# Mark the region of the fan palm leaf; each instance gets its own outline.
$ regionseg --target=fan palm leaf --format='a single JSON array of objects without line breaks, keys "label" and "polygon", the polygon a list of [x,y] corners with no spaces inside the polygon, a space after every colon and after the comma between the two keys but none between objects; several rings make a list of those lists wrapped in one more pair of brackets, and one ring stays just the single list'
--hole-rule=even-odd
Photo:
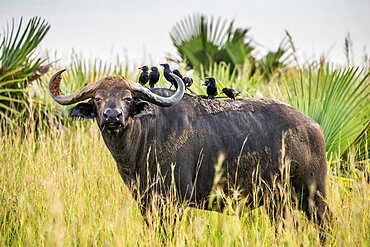
[{"label": "fan palm leaf", "polygon": [[290,35],[287,31],[285,36],[282,40],[279,45],[276,51],[270,51],[263,57],[258,61],[258,68],[260,72],[264,77],[266,81],[269,81],[273,74],[282,70],[287,67],[290,61],[291,57],[294,57],[295,48]]},{"label": "fan palm leaf", "polygon": [[199,69],[201,65],[207,69],[210,64],[223,62],[230,63],[233,68],[237,65],[242,65],[247,57],[251,55],[253,48],[247,40],[247,34],[250,29],[240,28],[234,28],[234,21],[229,22],[220,18],[216,18],[212,17],[208,18],[205,15],[195,14],[187,17],[175,24],[170,33],[171,40],[178,51],[179,55],[186,63],[188,67]]},{"label": "fan palm leaf", "polygon": [[37,47],[44,38],[50,28],[46,21],[37,16],[29,20],[25,28],[23,26],[23,20],[22,17],[18,25],[15,25],[14,20],[7,27],[3,34],[0,45],[0,120],[4,119],[7,123],[12,124],[17,117],[19,117],[26,107],[29,100],[26,89],[31,79],[35,79],[48,70],[48,66],[42,66],[42,62],[46,61],[33,55]]},{"label": "fan palm leaf", "polygon": [[368,126],[370,119],[370,86],[369,79],[370,73],[356,68],[350,68],[338,70],[333,70],[326,68],[325,70],[319,69],[316,74],[311,70],[306,73],[301,72],[298,79],[294,77],[289,79],[293,81],[292,94],[287,86],[287,92],[289,103],[314,119],[320,124],[323,129],[327,146],[328,153],[334,152],[341,155],[355,142]]}]

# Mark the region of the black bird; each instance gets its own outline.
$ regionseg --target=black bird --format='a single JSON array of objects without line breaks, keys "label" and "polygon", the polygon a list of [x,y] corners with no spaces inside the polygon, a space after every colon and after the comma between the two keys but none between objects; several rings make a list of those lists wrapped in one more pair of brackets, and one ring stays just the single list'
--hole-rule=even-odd
[{"label": "black bird", "polygon": [[214,78],[210,77],[211,78],[206,78],[206,80],[204,84],[203,85],[207,86],[206,92],[207,90],[208,99],[214,99],[214,98],[217,93],[217,89],[216,82]]},{"label": "black bird", "polygon": [[160,75],[157,67],[153,66],[151,68],[151,72],[149,74],[149,84],[152,89],[154,86],[159,80]]},{"label": "black bird", "polygon": [[178,86],[176,81],[170,74],[171,72],[172,74],[172,72],[169,65],[166,63],[164,64],[159,64],[164,67],[164,76],[168,82],[169,81],[171,83],[171,87],[169,88],[171,88],[173,84],[177,90]]},{"label": "black bird", "polygon": [[188,77],[183,77],[179,70],[175,69],[174,71],[173,69],[173,73],[178,76],[182,79],[186,87],[190,87],[193,83],[193,82],[192,78]]},{"label": "black bird", "polygon": [[239,95],[240,93],[235,90],[231,88],[223,88],[221,93],[225,93],[225,95],[233,100],[235,100],[235,97]]},{"label": "black bird", "polygon": [[149,80],[149,71],[148,73],[149,68],[145,65],[144,66],[137,68],[141,70],[142,70],[142,71],[139,77],[139,83],[143,85],[145,85]]},{"label": "black bird", "polygon": [[184,77],[182,78],[184,83],[187,88],[191,86],[193,83],[193,79],[189,77]]},{"label": "black bird", "polygon": [[173,73],[182,79],[183,79],[183,76],[182,75],[178,69],[176,69],[171,72]]}]

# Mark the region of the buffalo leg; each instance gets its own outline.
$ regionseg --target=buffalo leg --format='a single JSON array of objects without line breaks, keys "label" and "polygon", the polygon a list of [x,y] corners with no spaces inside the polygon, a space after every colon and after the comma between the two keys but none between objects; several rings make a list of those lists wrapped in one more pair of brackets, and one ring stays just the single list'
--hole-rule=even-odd
[{"label": "buffalo leg", "polygon": [[302,204],[302,209],[305,213],[309,220],[312,220],[317,225],[319,232],[320,240],[323,244],[325,242],[327,233],[330,229],[331,221],[332,216],[328,206],[324,198],[322,192],[321,194],[319,189],[317,191],[308,196],[304,197],[301,206]]}]

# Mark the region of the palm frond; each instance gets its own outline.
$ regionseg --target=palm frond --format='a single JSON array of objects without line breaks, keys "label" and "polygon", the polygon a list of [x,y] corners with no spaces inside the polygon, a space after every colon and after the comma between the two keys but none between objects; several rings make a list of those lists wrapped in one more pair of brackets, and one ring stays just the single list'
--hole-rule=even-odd
[{"label": "palm frond", "polygon": [[311,69],[306,73],[301,71],[300,76],[287,79],[293,81],[293,88],[291,94],[287,86],[287,92],[289,103],[298,109],[315,119],[321,126],[324,132],[328,153],[335,152],[342,155],[361,134],[368,124],[370,120],[370,86],[369,79],[370,73],[356,68],[350,68],[338,70],[333,70],[327,67],[325,70],[319,69],[315,74]]},{"label": "palm frond", "polygon": [[17,27],[15,27],[14,20],[13,18],[11,26],[8,25],[5,33],[0,47],[1,51],[1,55],[0,59],[2,68],[16,68],[20,66],[24,66],[24,73],[29,73],[31,72],[42,64],[43,60],[39,58],[31,58],[35,50],[44,38],[51,26],[44,20],[39,17],[34,17],[28,22],[27,26],[23,29],[23,20],[22,17]]},{"label": "palm frond", "polygon": [[8,24],[1,41],[0,46],[0,120],[4,120],[8,124],[13,125],[15,120],[23,114],[29,102],[29,98],[27,94],[27,87],[30,81],[36,79],[48,70],[49,66],[43,66],[42,63],[46,60],[33,56],[37,47],[44,38],[50,28],[46,21],[37,16],[29,20],[25,28],[23,28],[23,17],[17,26],[13,19],[10,25]]},{"label": "palm frond", "polygon": [[290,62],[291,57],[293,57],[295,50],[295,48],[291,38],[290,34],[286,32],[286,34],[280,43],[276,51],[269,51],[263,58],[258,61],[258,66],[260,73],[264,75],[266,81],[269,81],[273,74],[277,72],[281,72],[281,70],[285,69]]},{"label": "palm frond", "polygon": [[242,65],[247,57],[251,54],[253,48],[247,40],[247,34],[250,29],[242,28],[234,28],[234,21],[229,22],[218,17],[218,18],[213,17],[207,18],[205,15],[195,14],[184,18],[177,23],[175,25],[170,32],[171,39],[179,54],[183,61],[186,61],[189,68],[194,68],[199,69],[201,65],[207,70],[210,64],[223,62],[230,63],[233,68],[237,65]]}]

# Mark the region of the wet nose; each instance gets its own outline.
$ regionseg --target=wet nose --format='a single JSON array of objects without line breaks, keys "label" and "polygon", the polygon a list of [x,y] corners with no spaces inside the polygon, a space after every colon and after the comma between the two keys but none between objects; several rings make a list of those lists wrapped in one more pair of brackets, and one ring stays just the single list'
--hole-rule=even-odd
[{"label": "wet nose", "polygon": [[122,111],[116,108],[110,108],[106,109],[103,113],[103,117],[104,117],[106,121],[114,121],[119,120],[119,119],[122,115]]}]

